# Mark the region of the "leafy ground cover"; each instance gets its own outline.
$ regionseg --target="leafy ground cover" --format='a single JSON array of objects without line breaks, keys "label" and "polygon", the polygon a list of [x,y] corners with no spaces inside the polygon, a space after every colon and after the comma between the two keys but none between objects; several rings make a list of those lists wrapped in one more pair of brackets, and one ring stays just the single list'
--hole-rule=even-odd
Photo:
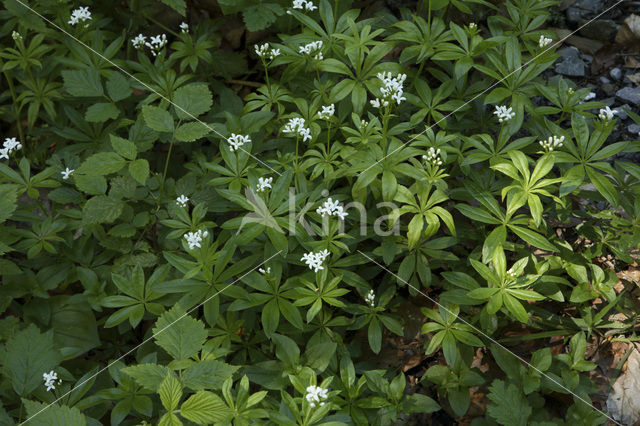
[{"label": "leafy ground cover", "polygon": [[131,0],[118,3],[3,0],[0,105],[4,144],[0,152],[0,366],[0,423],[86,425],[273,424],[284,425],[399,424],[544,425],[603,424],[628,420],[605,400],[637,340],[640,167],[634,160],[640,143],[617,131],[620,113],[640,126],[640,117],[632,107],[612,109],[572,81],[549,72],[572,56],[557,54],[558,34],[545,28],[555,1],[432,0],[387,8],[344,1],[237,1]]}]

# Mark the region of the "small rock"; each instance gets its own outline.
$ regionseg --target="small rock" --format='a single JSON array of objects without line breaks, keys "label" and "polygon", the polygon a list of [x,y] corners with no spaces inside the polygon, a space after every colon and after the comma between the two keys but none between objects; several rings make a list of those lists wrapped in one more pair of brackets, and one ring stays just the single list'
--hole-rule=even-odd
[{"label": "small rock", "polygon": [[555,65],[555,72],[568,76],[581,77],[585,76],[585,70],[586,64],[580,57],[578,49],[574,47],[567,47],[557,52],[562,56],[562,61]]},{"label": "small rock", "polygon": [[599,12],[605,9],[604,0],[577,0],[573,5],[566,10],[567,21],[574,23],[578,23],[580,19],[588,19],[592,18]]},{"label": "small rock", "polygon": [[636,124],[632,124],[627,127],[627,131],[632,134],[640,134],[640,125]]},{"label": "small rock", "polygon": [[613,84],[609,83],[606,83],[601,85],[601,87],[604,93],[608,96],[613,96],[615,92],[615,87]]},{"label": "small rock", "polygon": [[578,49],[576,47],[570,46],[561,49],[556,52],[564,59],[571,58],[575,58],[579,57],[580,53]]},{"label": "small rock", "polygon": [[625,87],[621,89],[616,92],[616,96],[623,101],[636,105],[640,105],[640,86],[635,88],[629,87]]},{"label": "small rock", "polygon": [[613,41],[618,31],[619,26],[612,20],[608,19],[597,19],[593,21],[588,21],[580,18],[578,22],[581,27],[580,34],[585,37],[592,39],[603,41]]},{"label": "small rock", "polygon": [[606,84],[611,82],[612,81],[607,78],[608,77],[601,76],[599,79],[600,83]]},{"label": "small rock", "polygon": [[610,71],[610,76],[616,80],[620,80],[622,77],[622,71],[620,68],[616,67]]},{"label": "small rock", "polygon": [[582,54],[581,56],[584,61],[588,64],[591,64],[593,61],[593,56],[586,54]]},{"label": "small rock", "polygon": [[628,104],[624,104],[620,106],[617,106],[615,109],[618,111],[617,116],[621,121],[627,120],[628,116],[624,109],[631,109],[629,105]]},{"label": "small rock", "polygon": [[604,105],[611,107],[615,103],[615,99],[614,97],[610,97],[608,98],[603,99],[600,101],[606,104]]}]

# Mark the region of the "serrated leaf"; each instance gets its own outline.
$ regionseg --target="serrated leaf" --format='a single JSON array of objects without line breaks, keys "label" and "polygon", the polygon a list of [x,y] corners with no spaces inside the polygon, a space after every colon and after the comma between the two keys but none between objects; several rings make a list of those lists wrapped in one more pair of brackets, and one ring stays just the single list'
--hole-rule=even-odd
[{"label": "serrated leaf", "polygon": [[213,103],[212,95],[206,84],[198,83],[192,83],[179,88],[175,92],[173,100],[178,107],[175,107],[176,114],[178,118],[191,120],[209,111]]},{"label": "serrated leaf", "polygon": [[138,159],[133,161],[129,164],[129,171],[132,177],[142,185],[145,185],[147,177],[149,176],[149,165],[147,159]]},{"label": "serrated leaf", "polygon": [[120,216],[124,205],[122,201],[102,195],[98,195],[93,197],[86,202],[83,208],[83,222],[87,224],[111,223]]},{"label": "serrated leaf", "polygon": [[182,16],[186,16],[186,2],[183,0],[161,0],[162,2],[163,3],[167,5],[176,11]]},{"label": "serrated leaf", "polygon": [[114,151],[123,157],[129,160],[135,160],[137,153],[137,149],[134,143],[126,139],[119,137],[115,135],[110,135],[110,141]]},{"label": "serrated leaf", "polygon": [[205,360],[190,365],[184,372],[182,378],[184,385],[196,391],[207,389],[221,389],[225,380],[232,376],[234,372],[238,370],[239,366],[235,366],[216,360]]},{"label": "serrated leaf", "polygon": [[180,383],[173,373],[169,373],[163,381],[158,389],[158,393],[160,397],[163,407],[168,411],[172,411],[176,409],[179,403],[182,396],[182,387]]},{"label": "serrated leaf", "polygon": [[2,373],[9,379],[14,390],[19,395],[27,395],[43,384],[42,374],[51,370],[59,364],[61,358],[60,354],[55,348],[53,337],[52,333],[41,333],[35,325],[30,324],[27,328],[17,333],[6,342],[3,358]]},{"label": "serrated leaf", "polygon": [[61,72],[63,77],[65,90],[71,95],[79,97],[98,97],[103,95],[103,89],[98,72],[94,68],[89,68],[85,70],[65,70]]},{"label": "serrated leaf", "polygon": [[94,175],[106,175],[117,172],[125,166],[126,160],[116,153],[114,152],[102,152],[95,154],[86,159],[76,171],[77,174]]},{"label": "serrated leaf", "polygon": [[130,96],[133,92],[130,86],[128,81],[121,73],[116,71],[112,73],[111,77],[107,80],[106,85],[107,90],[108,94],[112,101],[117,102],[126,98]]},{"label": "serrated leaf", "polygon": [[173,132],[174,128],[174,123],[171,114],[167,111],[161,108],[154,106],[150,105],[146,105],[142,107],[142,111],[145,122],[148,127],[154,130],[161,132]]},{"label": "serrated leaf", "polygon": [[121,371],[134,378],[137,383],[144,388],[153,392],[157,392],[161,384],[167,376],[170,371],[166,366],[149,363],[145,364],[142,364],[125,367]]},{"label": "serrated leaf", "polygon": [[[47,194],[47,195],[50,200],[60,204],[77,204],[81,202],[83,198],[81,194],[73,188],[67,187],[61,187],[53,190]],[[2,205],[2,201],[4,198],[3,196],[0,200],[0,206]]]},{"label": "serrated leaf", "polygon": [[283,15],[283,10],[280,5],[273,3],[261,3],[261,4],[249,6],[243,12],[243,19],[249,31],[258,31],[268,27],[275,22],[277,16]]},{"label": "serrated leaf", "polygon": [[186,400],[182,405],[180,409],[180,414],[187,419],[200,425],[215,423],[223,423],[233,412],[226,405],[220,397],[211,392],[203,391],[199,391]]},{"label": "serrated leaf", "polygon": [[78,408],[61,405],[44,403],[22,399],[26,412],[26,418],[34,417],[28,421],[28,426],[82,426],[86,425],[86,417],[82,414]]},{"label": "serrated leaf", "polygon": [[107,189],[107,184],[106,180],[104,176],[90,175],[82,175],[74,173],[72,176],[77,187],[83,192],[87,194],[94,195],[100,195],[105,193]]},{"label": "serrated leaf", "polygon": [[88,122],[94,122],[98,123],[105,122],[110,119],[114,119],[118,117],[119,111],[117,107],[111,103],[105,102],[95,103],[88,107],[85,113],[85,120]]},{"label": "serrated leaf", "polygon": [[210,129],[204,124],[200,122],[189,122],[180,125],[175,132],[175,136],[176,140],[183,142],[192,142],[205,136],[210,132]]},{"label": "serrated leaf", "polygon": [[489,388],[491,392],[488,396],[493,403],[488,405],[486,409],[488,414],[499,423],[502,425],[527,425],[527,422],[532,412],[532,409],[527,400],[520,390],[513,384],[506,385],[502,380],[495,379]]},{"label": "serrated leaf", "polygon": [[157,344],[170,354],[176,360],[187,360],[199,352],[207,337],[207,332],[203,323],[184,313],[182,309],[179,305],[175,305],[172,309],[162,314],[157,321],[153,331]]},{"label": "serrated leaf", "polygon": [[0,188],[0,223],[1,223],[8,219],[13,213],[17,207],[17,186],[9,184],[3,184]]}]

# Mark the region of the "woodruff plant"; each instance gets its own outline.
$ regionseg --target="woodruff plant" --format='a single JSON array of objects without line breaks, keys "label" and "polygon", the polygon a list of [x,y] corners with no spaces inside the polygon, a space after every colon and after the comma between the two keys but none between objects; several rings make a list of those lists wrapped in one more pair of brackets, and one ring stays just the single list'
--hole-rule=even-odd
[{"label": "woodruff plant", "polygon": [[[6,0],[3,12],[0,89],[4,144],[0,152],[0,307],[1,423],[120,424],[392,424],[406,414],[469,421],[470,388],[483,387],[487,412],[472,424],[605,423],[607,414],[589,398],[598,390],[586,374],[596,366],[585,358],[586,345],[633,338],[637,307],[616,288],[616,270],[596,264],[600,258],[615,258],[615,267],[632,263],[640,241],[640,166],[611,156],[638,150],[638,141],[610,142],[616,114],[564,79],[542,77],[555,61],[555,36],[542,28],[554,1],[507,0],[498,6],[484,1],[421,1],[417,10],[363,16],[349,1],[217,1],[223,14],[240,14],[249,32],[269,28],[263,40],[232,53],[221,47],[225,18],[201,19],[184,0],[130,0],[114,10],[109,4]],[[387,349],[399,343],[422,347],[415,364],[402,370]],[[411,335],[410,305],[421,307],[420,333]],[[563,337],[560,353],[549,350],[551,337]],[[481,356],[494,368],[481,372],[474,362]],[[501,345],[509,340],[528,343],[527,349]],[[173,13],[179,25],[157,17]],[[503,339],[516,326],[523,334]]]}]

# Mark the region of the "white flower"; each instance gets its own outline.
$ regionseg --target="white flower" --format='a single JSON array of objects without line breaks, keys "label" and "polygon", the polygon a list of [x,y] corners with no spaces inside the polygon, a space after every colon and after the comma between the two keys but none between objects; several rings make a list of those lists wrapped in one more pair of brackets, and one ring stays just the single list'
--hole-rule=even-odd
[{"label": "white flower", "polygon": [[189,25],[187,23],[183,22],[182,22],[179,27],[180,28],[182,33],[188,33],[189,29]]},{"label": "white flower", "polygon": [[267,57],[270,46],[268,42],[264,44],[259,46],[258,44],[254,45],[255,53],[261,58]]},{"label": "white flower", "polygon": [[599,110],[599,118],[603,120],[604,121],[609,121],[613,119],[614,115],[615,115],[619,112],[616,110],[611,110],[609,106],[607,106],[604,108]]},{"label": "white flower", "polygon": [[310,269],[314,269],[316,273],[320,270],[324,269],[322,262],[329,256],[330,252],[326,249],[317,253],[311,252],[307,253],[303,255],[302,259],[308,265]]},{"label": "white flower", "polygon": [[149,47],[153,56],[156,56],[160,51],[167,43],[166,34],[159,34],[150,38],[150,42],[145,42],[145,46]]},{"label": "white flower", "polygon": [[176,203],[181,207],[186,207],[189,200],[189,198],[184,195],[181,194],[176,200]]},{"label": "white flower", "polygon": [[366,297],[365,298],[366,301],[372,308],[375,304],[375,295],[374,290],[370,290]]},{"label": "white flower", "polygon": [[12,37],[14,40],[15,41],[22,41],[22,37],[17,31],[13,31],[12,33]]},{"label": "white flower", "polygon": [[432,148],[434,147],[430,147],[427,153],[427,155],[423,155],[422,157],[424,161],[428,161],[429,162],[434,166],[438,166],[442,165],[442,161],[440,157],[440,153],[441,151],[439,148],[437,149]]},{"label": "white flower", "polygon": [[208,232],[205,230],[199,230],[195,232],[189,232],[184,235],[184,237],[187,241],[190,250],[196,248],[194,247],[200,248],[201,246],[202,239],[208,237]]},{"label": "white flower", "polygon": [[57,373],[52,370],[48,373],[43,373],[43,380],[45,381],[44,385],[47,387],[47,391],[49,391],[53,389],[55,389],[55,383],[57,379],[59,385],[62,381],[63,380],[58,380]]},{"label": "white flower", "polygon": [[512,108],[511,107],[507,108],[506,106],[496,106],[495,109],[494,114],[498,116],[498,120],[501,124],[504,121],[508,121],[516,115],[512,112]]},{"label": "white flower", "polygon": [[230,150],[232,151],[236,151],[246,143],[250,143],[251,141],[248,135],[240,135],[234,134],[232,133],[231,137],[228,138],[227,141],[230,145]]},{"label": "white flower", "polygon": [[68,20],[68,24],[73,25],[75,25],[81,22],[92,19],[91,14],[91,12],[89,12],[88,7],[79,7],[79,8],[72,11],[71,17],[69,21]]},{"label": "white flower", "polygon": [[15,138],[5,138],[4,144],[2,149],[0,149],[0,159],[9,159],[9,155],[15,150],[20,150],[22,147],[21,143]]},{"label": "white flower", "polygon": [[62,177],[64,180],[68,179],[70,174],[74,172],[74,169],[69,169],[67,166],[66,169],[63,171],[61,171]]},{"label": "white flower", "polygon": [[317,402],[322,407],[325,403],[320,401],[322,399],[326,399],[328,390],[320,387],[311,385],[307,387],[306,392],[305,399],[309,402],[311,407],[315,407]]},{"label": "white flower", "polygon": [[340,220],[344,220],[344,219],[348,214],[344,209],[344,207],[340,205],[338,200],[333,201],[332,198],[328,198],[321,207],[316,208],[316,212],[322,216],[338,216]]},{"label": "white flower", "polygon": [[271,272],[271,268],[269,267],[267,267],[266,270],[262,268],[259,268],[258,271],[262,274],[269,274]]},{"label": "white flower", "polygon": [[134,48],[137,49],[141,49],[146,43],[146,38],[144,35],[140,34],[138,36],[132,39],[131,40],[132,43]]},{"label": "white flower", "polygon": [[545,151],[550,152],[551,152],[556,148],[561,147],[565,138],[564,136],[558,137],[554,135],[552,138],[551,136],[545,141],[539,141],[539,143]]},{"label": "white flower", "polygon": [[308,11],[312,11],[317,9],[316,5],[315,7],[312,1],[302,0],[293,0],[293,3],[292,8],[294,9],[298,9],[302,10],[306,9]]},{"label": "white flower", "polygon": [[335,108],[334,104],[330,104],[329,106],[322,106],[322,111],[318,112],[318,116],[322,119],[327,119],[327,120],[335,114]]},{"label": "white flower", "polygon": [[476,24],[473,22],[472,21],[469,25],[469,29],[471,30],[475,30],[477,28],[477,24]]},{"label": "white flower", "polygon": [[383,87],[381,88],[382,98],[369,101],[373,107],[377,108],[389,106],[390,103],[395,101],[398,104],[407,99],[401,95],[403,95],[403,84],[407,74],[399,74],[393,78],[391,71],[387,73],[378,73],[377,76],[383,83]]},{"label": "white flower", "polygon": [[299,46],[299,53],[303,54],[313,55],[314,59],[323,60],[323,55],[321,50],[323,45],[323,41],[316,41],[307,44],[303,46]]},{"label": "white flower", "polygon": [[257,188],[257,192],[262,192],[266,190],[268,188],[272,188],[271,184],[273,181],[273,177],[264,178],[259,176]]},{"label": "white flower", "polygon": [[280,49],[271,49],[269,55],[269,59],[272,60],[276,57],[280,55]]},{"label": "white flower", "polygon": [[295,117],[290,119],[283,129],[283,133],[291,133],[296,134],[302,136],[303,142],[311,139],[312,138],[310,134],[310,129],[305,127],[305,122],[304,118]]},{"label": "white flower", "polygon": [[592,92],[590,92],[585,96],[584,101],[587,101],[595,98],[596,97],[596,93]]},{"label": "white flower", "polygon": [[539,47],[541,48],[545,47],[550,44],[553,40],[551,38],[547,38],[543,35],[541,35],[539,39]]}]

